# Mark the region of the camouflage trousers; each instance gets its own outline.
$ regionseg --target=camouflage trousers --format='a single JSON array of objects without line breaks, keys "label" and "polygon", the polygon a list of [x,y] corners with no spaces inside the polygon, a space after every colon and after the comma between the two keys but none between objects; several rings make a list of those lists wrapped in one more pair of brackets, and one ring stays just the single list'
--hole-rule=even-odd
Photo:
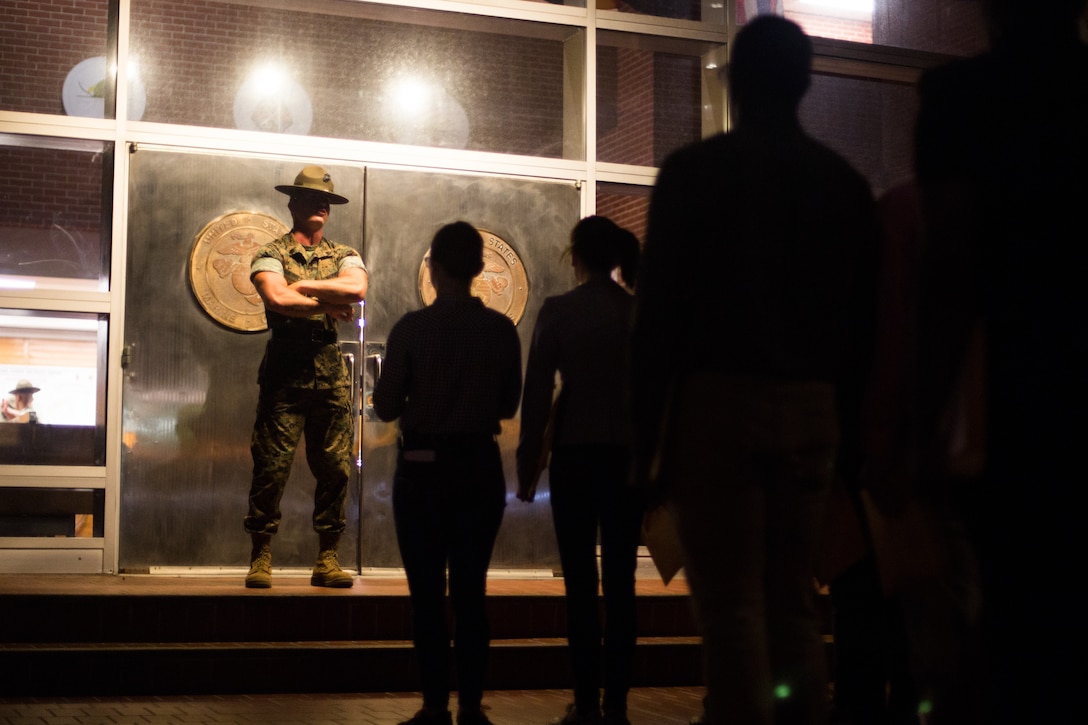
[{"label": "camouflage trousers", "polygon": [[316,480],[314,496],[313,527],[317,533],[342,533],[346,524],[344,510],[354,436],[350,386],[324,390],[294,389],[275,390],[262,388],[251,443],[253,470],[248,509],[244,522],[246,533],[277,533],[281,517],[280,503],[291,471],[293,459],[300,439],[304,436],[307,463]]}]

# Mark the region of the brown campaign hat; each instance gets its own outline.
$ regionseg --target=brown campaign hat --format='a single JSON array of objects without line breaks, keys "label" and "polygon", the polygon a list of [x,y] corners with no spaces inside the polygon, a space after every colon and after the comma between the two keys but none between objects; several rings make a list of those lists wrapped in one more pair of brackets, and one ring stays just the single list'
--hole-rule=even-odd
[{"label": "brown campaign hat", "polygon": [[40,391],[40,388],[33,386],[28,379],[19,379],[15,388],[9,391],[10,394],[26,393],[30,393],[32,394]]},{"label": "brown campaign hat", "polygon": [[285,194],[292,195],[298,191],[302,190],[320,193],[326,197],[330,204],[345,204],[350,202],[347,198],[334,193],[334,186],[330,174],[323,168],[319,166],[307,166],[295,178],[294,184],[288,185],[276,185],[275,189]]}]

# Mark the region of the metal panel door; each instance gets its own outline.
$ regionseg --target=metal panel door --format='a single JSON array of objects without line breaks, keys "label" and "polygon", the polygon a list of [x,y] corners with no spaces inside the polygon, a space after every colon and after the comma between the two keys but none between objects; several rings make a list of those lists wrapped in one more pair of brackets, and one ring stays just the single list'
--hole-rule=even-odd
[{"label": "metal panel door", "polygon": [[[273,190],[275,184],[290,183],[304,163],[142,149],[131,154],[125,324],[120,552],[121,571],[141,571],[163,567],[231,567],[248,565],[249,541],[243,529],[252,464],[248,448],[257,402],[257,370],[268,334],[236,329],[229,304],[222,308],[200,301],[190,283],[189,267],[199,235],[213,222],[237,223],[241,211],[290,226],[286,196]],[[311,567],[317,552],[317,540],[311,526],[313,483],[300,448],[282,504],[283,522],[273,545],[276,567]],[[357,167],[331,166],[337,190],[353,203],[334,207],[326,230],[329,238],[362,250],[363,170]],[[357,559],[359,473],[349,487],[348,532],[342,543],[342,557],[347,565]],[[243,253],[254,242],[241,233],[237,255],[220,255],[218,271],[242,285],[248,280]],[[343,325],[340,335],[354,361],[360,361],[359,326]]]},{"label": "metal panel door", "polygon": [[[371,353],[378,353],[393,324],[406,312],[422,307],[419,270],[434,232],[449,221],[464,220],[502,240],[517,257],[526,274],[528,289],[523,313],[517,326],[525,361],[537,313],[545,297],[567,291],[574,283],[569,261],[563,257],[571,229],[580,216],[580,189],[572,183],[370,168],[367,172],[366,217],[367,264],[372,273],[366,306],[367,338]],[[515,453],[520,419],[504,422],[500,443],[507,480],[507,506],[492,560],[492,569],[556,569],[559,565],[545,473],[536,499],[531,505],[516,499]],[[396,426],[364,413],[364,454],[362,524],[364,543],[362,554],[363,566],[400,567],[392,518],[391,493],[396,454]]]},{"label": "metal panel door", "polygon": [[[131,157],[123,406],[125,447],[122,462],[120,564],[124,572],[169,567],[242,567],[248,563],[249,542],[242,529],[251,470],[249,440],[257,399],[256,373],[267,334],[242,331],[222,322],[191,287],[187,271],[202,231],[217,219],[244,211],[289,222],[285,197],[272,187],[294,177],[303,162],[142,149]],[[366,353],[380,352],[391,327],[404,312],[421,307],[420,266],[434,232],[446,222],[462,219],[501,238],[524,267],[528,286],[518,330],[525,356],[539,307],[546,296],[563,292],[573,284],[569,263],[561,256],[580,211],[580,190],[573,183],[327,165],[350,204],[333,208],[327,229],[330,238],[362,250],[371,276],[365,311],[366,348],[359,327],[340,328],[357,372]],[[400,568],[390,502],[397,425],[375,420],[364,408],[358,459],[362,477],[348,491],[348,532],[342,543],[341,562],[368,568]],[[519,421],[506,421],[500,441],[508,483],[508,506],[493,558],[494,569],[551,569],[558,566],[545,477],[533,505],[517,501],[514,461]],[[275,567],[311,567],[317,542],[311,528],[313,482],[299,450],[283,501],[284,520],[273,545]],[[362,390],[363,401],[373,385],[370,379]],[[239,272],[224,264],[223,275]]]}]

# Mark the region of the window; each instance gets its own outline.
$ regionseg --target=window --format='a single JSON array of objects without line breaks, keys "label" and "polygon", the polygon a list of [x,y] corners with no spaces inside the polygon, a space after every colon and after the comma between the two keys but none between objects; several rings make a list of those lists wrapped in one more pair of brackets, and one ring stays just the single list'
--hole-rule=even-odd
[{"label": "window", "polygon": [[104,427],[106,322],[97,315],[88,313],[52,313],[0,309],[0,393],[3,403],[0,425],[0,464],[71,465],[104,466]]},{"label": "window", "polygon": [[109,231],[111,222],[112,166],[105,158],[111,154],[112,144],[93,141],[30,138],[0,133],[0,200],[0,289],[79,289],[104,290],[108,288],[109,251]]},{"label": "window", "polygon": [[686,40],[602,31],[598,33],[597,65],[597,140],[599,161],[642,166],[659,166],[671,151],[724,128],[722,94],[718,70],[724,55],[724,46]]},{"label": "window", "polygon": [[0,487],[0,537],[102,537],[105,502],[105,491],[99,488],[7,487]]},{"label": "window", "polygon": [[622,13],[632,13],[665,18],[713,23],[719,25],[724,24],[726,0],[597,0],[597,10],[616,10]]},{"label": "window", "polygon": [[645,240],[645,236],[651,191],[651,187],[635,185],[602,182],[597,184],[596,199],[597,214],[608,217],[620,226],[633,232],[641,242]]},{"label": "window", "polygon": [[801,105],[800,114],[802,124],[807,132],[845,157],[869,182],[877,196],[893,186],[911,178],[913,171],[913,131],[917,108],[916,92],[913,86],[889,81],[864,80],[816,73],[812,78],[812,84]]},{"label": "window", "polygon": [[565,101],[579,97],[577,77],[573,91],[566,90],[565,57],[567,42],[583,36],[580,28],[349,2],[311,2],[304,11],[209,0],[137,0],[132,7],[132,49],[148,87],[146,121],[564,158]]},{"label": "window", "polygon": [[810,36],[952,55],[972,56],[986,48],[981,0],[737,0],[737,22],[741,24],[761,13],[775,13],[797,22]]},{"label": "window", "polygon": [[5,3],[0,31],[0,66],[4,69],[0,77],[0,109],[23,112],[113,118],[113,84],[106,59],[110,0],[42,0],[35,2]]}]

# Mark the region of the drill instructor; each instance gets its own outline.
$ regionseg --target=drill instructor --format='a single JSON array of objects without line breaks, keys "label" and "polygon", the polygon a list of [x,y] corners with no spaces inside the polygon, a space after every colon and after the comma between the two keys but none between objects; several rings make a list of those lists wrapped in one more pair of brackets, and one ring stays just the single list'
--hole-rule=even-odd
[{"label": "drill instructor", "polygon": [[319,537],[319,552],[310,582],[314,586],[350,588],[354,580],[338,565],[337,546],[346,523],[344,510],[353,438],[351,377],[337,343],[337,323],[354,319],[354,305],[364,299],[369,278],[358,251],[323,237],[332,204],[346,204],[349,200],[335,193],[331,175],[319,166],[306,166],[291,184],[274,187],[288,196],[293,229],[282,237],[264,245],[254,256],[249,274],[264,304],[271,335],[258,374],[260,393],[251,443],[253,473],[244,528],[252,537],[251,565],[245,581],[247,588],[271,587],[271,539],[277,532],[281,518],[280,503],[300,437],[305,436],[307,463],[315,478],[313,526]]}]

